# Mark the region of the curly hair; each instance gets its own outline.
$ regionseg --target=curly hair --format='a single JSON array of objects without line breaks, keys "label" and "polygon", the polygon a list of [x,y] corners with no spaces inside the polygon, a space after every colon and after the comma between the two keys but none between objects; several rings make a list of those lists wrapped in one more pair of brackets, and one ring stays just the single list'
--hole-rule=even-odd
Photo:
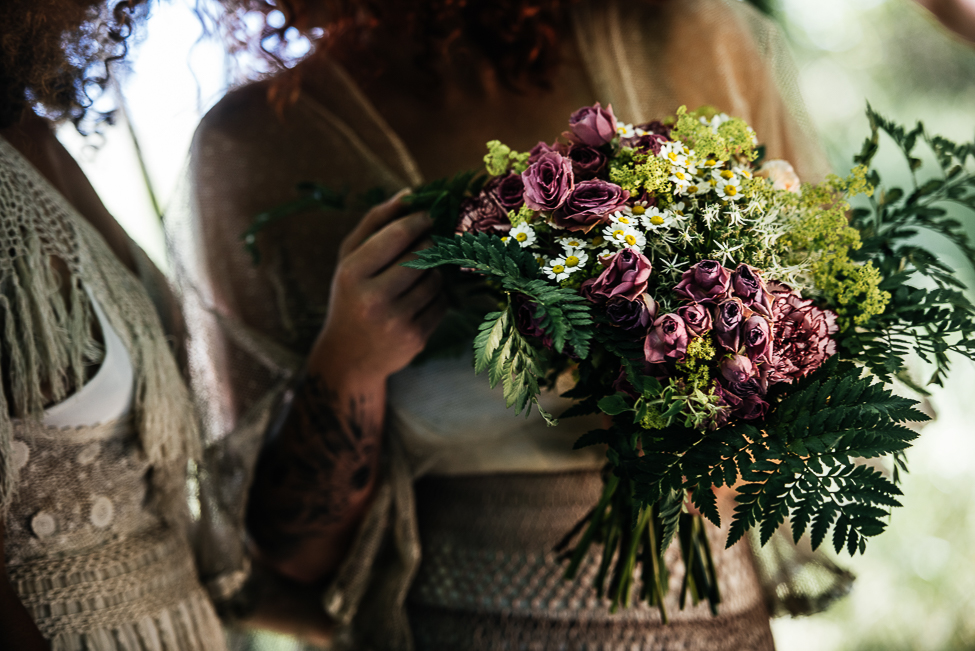
[{"label": "curly hair", "polygon": [[137,25],[148,17],[150,0],[1,0],[0,5],[0,128],[17,122],[25,106],[35,106],[47,117],[54,120],[70,120],[79,127],[91,109],[92,103],[108,84],[113,63],[124,59]]},{"label": "curly hair", "polygon": [[[431,80],[437,78],[437,63],[465,49],[475,49],[494,69],[502,83],[510,87],[536,86],[545,87],[561,62],[561,42],[566,32],[567,8],[579,0],[346,0],[220,0],[226,12],[219,21],[233,53],[246,50],[256,54],[277,69],[290,66],[295,60],[287,55],[290,34],[300,33],[315,41],[315,52],[331,55],[348,68],[372,74],[382,72],[384,43],[393,35],[407,35],[416,49],[412,54],[418,69],[429,72]],[[265,18],[255,39],[243,25],[245,15],[254,12]],[[268,20],[273,14],[278,20]]]}]

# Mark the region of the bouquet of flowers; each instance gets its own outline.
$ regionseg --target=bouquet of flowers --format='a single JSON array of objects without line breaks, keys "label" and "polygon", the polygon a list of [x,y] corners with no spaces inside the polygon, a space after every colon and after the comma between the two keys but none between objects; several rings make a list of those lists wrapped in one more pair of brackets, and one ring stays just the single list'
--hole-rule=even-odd
[{"label": "bouquet of flowers", "polygon": [[[685,569],[679,602],[707,600],[715,613],[720,597],[703,518],[721,526],[714,487],[734,487],[737,501],[727,545],[757,527],[763,545],[787,518],[796,541],[807,531],[815,549],[830,535],[835,549],[864,552],[866,538],[883,532],[890,508],[898,505],[898,471],[906,469],[904,453],[917,433],[904,424],[926,420],[915,401],[894,395],[886,385],[896,376],[910,383],[904,359],[913,351],[935,366],[932,382],[941,383],[954,351],[975,360],[975,309],[951,269],[914,240],[918,228],[931,229],[953,240],[972,262],[975,256],[962,227],[938,205],[947,201],[975,206],[975,176],[966,168],[975,148],[893,125],[868,108],[872,131],[847,178],[832,176],[819,185],[801,183],[788,161],[766,160],[755,133],[744,121],[705,108],[642,125],[625,124],[598,103],[574,112],[561,138],[519,153],[497,141],[488,142],[485,169],[419,187],[410,199],[416,208],[430,210],[440,235],[407,266],[424,269],[447,265],[482,278],[499,308],[483,317],[474,338],[474,370],[502,387],[508,406],[521,413],[535,407],[553,426],[558,421],[537,404],[538,393],[569,372],[575,404],[559,418],[604,413],[609,427],[584,434],[575,446],[604,445],[608,461],[603,494],[588,516],[559,545],[571,579],[595,542],[603,546],[595,587],[617,607],[639,597],[664,611],[665,551],[677,538]],[[915,187],[880,190],[880,175],[869,167],[884,132],[907,156]],[[921,142],[934,152],[940,174],[924,182],[917,180]],[[343,197],[311,184],[309,201],[336,208]],[[890,479],[861,460],[891,455],[895,471]],[[288,210],[260,216],[253,233]],[[848,199],[860,193],[870,200],[852,212]]]}]

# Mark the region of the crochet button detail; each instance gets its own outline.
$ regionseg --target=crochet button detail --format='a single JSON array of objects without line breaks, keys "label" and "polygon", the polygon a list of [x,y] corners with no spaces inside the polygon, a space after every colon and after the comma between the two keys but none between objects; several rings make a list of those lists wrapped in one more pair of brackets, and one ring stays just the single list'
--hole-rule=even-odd
[{"label": "crochet button detail", "polygon": [[93,525],[99,528],[104,528],[110,525],[114,517],[114,507],[110,499],[104,496],[98,496],[93,501],[90,514],[90,520]]},{"label": "crochet button detail", "polygon": [[55,519],[51,514],[44,511],[40,511],[31,518],[30,526],[33,532],[37,537],[42,539],[51,536],[56,532],[57,526]]}]

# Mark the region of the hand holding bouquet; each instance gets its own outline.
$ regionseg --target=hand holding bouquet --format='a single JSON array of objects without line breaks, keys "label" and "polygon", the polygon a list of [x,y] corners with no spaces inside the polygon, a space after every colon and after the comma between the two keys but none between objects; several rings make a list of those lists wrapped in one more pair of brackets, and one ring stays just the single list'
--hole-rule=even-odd
[{"label": "hand holding bouquet", "polygon": [[[720,598],[703,519],[721,525],[714,487],[735,487],[737,501],[727,545],[756,527],[764,544],[787,518],[796,541],[807,532],[815,549],[830,535],[836,550],[864,551],[866,538],[883,532],[890,507],[898,506],[898,470],[906,469],[904,453],[917,434],[904,424],[926,420],[914,401],[896,396],[884,385],[896,376],[912,384],[904,366],[911,350],[936,367],[931,382],[941,383],[953,352],[975,359],[975,310],[950,268],[911,239],[920,227],[949,237],[975,263],[975,253],[960,225],[940,205],[949,202],[975,207],[975,176],[968,169],[975,147],[928,136],[921,125],[907,132],[868,109],[872,130],[849,178],[830,177],[819,186],[801,182],[787,161],[765,160],[756,135],[742,120],[704,109],[637,126],[618,122],[610,107],[597,105],[575,111],[562,138],[519,153],[497,141],[488,142],[484,173],[469,172],[416,189],[409,202],[435,217],[435,244],[407,265],[421,270],[448,264],[483,279],[499,308],[484,317],[474,338],[475,372],[487,371],[491,386],[501,383],[508,406],[521,413],[534,405],[553,426],[558,422],[537,404],[539,391],[571,372],[575,405],[561,418],[600,412],[613,418],[610,428],[586,433],[575,446],[605,445],[608,459],[604,493],[589,515],[560,544],[571,579],[595,542],[603,545],[595,587],[617,607],[641,598],[663,610],[667,574],[662,554],[677,537],[685,568],[679,602],[707,600],[715,612]],[[880,174],[868,169],[885,132],[907,157],[915,187],[880,190]],[[289,212],[312,204],[339,208],[345,199],[328,189],[308,183],[303,201],[260,215],[244,239],[253,250],[257,231]],[[941,168],[933,178],[919,182],[916,146],[925,143]],[[891,480],[861,460],[890,455],[896,464]],[[869,205],[850,211],[848,197],[869,196]]]}]

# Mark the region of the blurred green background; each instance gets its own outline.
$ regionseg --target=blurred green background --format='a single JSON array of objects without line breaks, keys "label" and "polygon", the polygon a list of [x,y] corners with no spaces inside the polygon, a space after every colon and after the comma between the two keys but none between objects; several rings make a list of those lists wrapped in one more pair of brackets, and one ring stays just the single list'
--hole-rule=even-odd
[{"label": "blurred green background", "polygon": [[[950,651],[975,648],[975,474],[975,365],[959,359],[946,387],[933,390],[929,402],[938,415],[908,455],[911,471],[904,483],[903,509],[896,509],[886,534],[870,542],[865,555],[837,560],[859,575],[852,593],[824,614],[799,619],[779,618],[772,624],[778,647],[784,651]],[[957,38],[910,0],[755,0],[780,23],[794,51],[803,96],[837,173],[845,173],[869,130],[863,113],[867,100],[880,113],[904,124],[922,120],[930,132],[965,141],[975,140],[975,47]],[[159,217],[151,202],[127,127],[131,126],[141,143],[146,172],[163,211],[178,184],[192,134],[199,117],[223,94],[233,69],[216,43],[203,37],[194,12],[195,0],[171,0],[158,6],[129,73],[120,84],[128,115],[100,138],[81,139],[69,126],[58,134],[80,162],[107,205],[132,235],[164,269],[167,264]],[[910,184],[910,174],[889,141],[876,161],[887,183]],[[295,651],[296,645],[284,637],[263,635],[239,639],[239,650]],[[928,238],[947,260],[963,270],[962,258],[945,242]],[[975,214],[960,213],[971,234],[975,238]],[[963,277],[975,287],[975,271],[964,269]],[[917,362],[916,377],[924,377],[924,365]]]}]

